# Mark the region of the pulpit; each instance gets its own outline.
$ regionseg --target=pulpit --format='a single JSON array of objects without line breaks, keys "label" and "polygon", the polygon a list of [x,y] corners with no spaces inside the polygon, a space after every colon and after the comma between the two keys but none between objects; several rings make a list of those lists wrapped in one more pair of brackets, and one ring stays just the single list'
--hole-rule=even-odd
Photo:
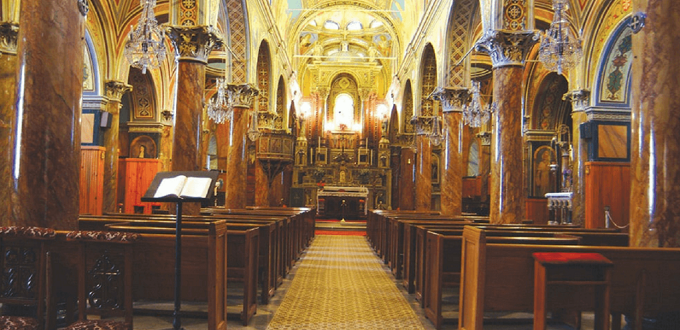
[{"label": "pulpit", "polygon": [[354,220],[364,218],[367,212],[366,203],[369,193],[367,187],[326,187],[317,192],[317,211],[319,217],[331,218],[349,220]]}]

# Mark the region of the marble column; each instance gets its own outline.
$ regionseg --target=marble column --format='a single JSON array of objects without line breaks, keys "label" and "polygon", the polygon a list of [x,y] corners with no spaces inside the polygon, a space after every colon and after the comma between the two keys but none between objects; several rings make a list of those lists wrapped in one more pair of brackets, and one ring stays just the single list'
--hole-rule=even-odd
[{"label": "marble column", "polygon": [[229,144],[230,134],[230,126],[227,121],[227,123],[217,125],[216,132],[217,151],[218,163],[218,168],[220,171],[219,178],[222,179],[223,184],[217,191],[224,193],[220,195],[220,199],[218,202],[219,205],[225,205],[226,191],[226,186],[227,178],[226,171],[228,163]]},{"label": "marble column", "polygon": [[[205,73],[208,56],[213,49],[221,46],[222,40],[211,27],[203,26],[168,26],[167,32],[175,48],[179,51],[177,71],[177,83],[175,107],[175,122],[172,155],[172,171],[199,171],[204,169],[205,161],[202,150],[203,118],[205,82]],[[189,203],[183,207],[183,214],[198,214],[200,209],[200,203]]]},{"label": "marble column", "polygon": [[104,135],[105,158],[104,161],[104,180],[103,203],[102,208],[104,212],[117,212],[117,206],[118,171],[119,155],[119,119],[121,104],[121,99],[124,93],[131,90],[133,87],[122,82],[110,80],[106,82],[105,87],[107,96],[109,100],[106,106],[106,111],[111,114],[111,122],[110,127],[105,130]]},{"label": "marble column", "polygon": [[13,160],[12,146],[16,129],[15,93],[16,89],[17,37],[20,26],[16,23],[4,22],[0,24],[0,202],[0,222],[0,226],[8,226],[13,224],[10,199],[12,194],[11,182],[12,184],[12,158]]},{"label": "marble column", "polygon": [[[680,85],[680,66],[677,62],[680,46],[677,41],[680,36],[680,25],[677,19],[680,14],[680,7],[672,0],[655,0],[651,1],[633,0],[633,13],[646,12],[645,25],[637,34],[633,34],[632,97],[631,184],[630,217],[630,245],[645,247],[680,247],[680,133]],[[633,22],[639,21],[640,16],[633,16]]]},{"label": "marble column", "polygon": [[[415,210],[420,211],[427,211],[431,209],[432,199],[432,169],[431,165],[432,155],[430,140],[427,134],[431,129],[431,121],[432,117],[418,117],[418,122],[416,126],[419,131],[415,136],[416,142],[416,154],[415,183]],[[426,126],[430,127],[429,130]]]},{"label": "marble column", "polygon": [[463,107],[469,102],[470,96],[470,91],[466,88],[445,88],[436,93],[435,98],[442,104],[444,125],[444,138],[443,163],[441,173],[441,213],[444,215],[460,215],[462,212],[462,178],[465,173],[465,168],[463,162],[462,148],[463,134],[462,113]]},{"label": "marble column", "polygon": [[12,203],[13,224],[25,226],[39,226],[65,230],[76,229],[79,210],[79,191],[81,126],[80,122],[83,75],[83,54],[85,17],[88,7],[81,1],[66,2],[47,0],[21,1],[21,13],[17,52],[15,101],[17,133],[11,147],[14,157],[12,167]]},{"label": "marble column", "polygon": [[399,177],[398,184],[394,187],[398,187],[399,195],[399,202],[397,208],[401,210],[415,210],[415,177],[416,155],[413,149],[407,148],[401,148],[400,158],[393,164],[399,164],[398,173],[399,171]]},{"label": "marble column", "polygon": [[493,93],[493,98],[497,106],[494,116],[495,121],[492,131],[492,138],[490,204],[490,221],[495,224],[506,223],[520,223],[525,217],[525,202],[523,162],[522,115],[522,82],[524,63],[527,54],[538,38],[534,32],[512,32],[496,30],[497,31],[487,31],[477,44],[478,50],[486,51],[492,59],[494,88]]},{"label": "marble column", "polygon": [[175,130],[173,142],[172,163],[172,171],[198,171],[203,169],[205,162],[201,157],[201,146],[203,129],[202,120],[202,114],[204,106],[205,72],[208,56],[213,48],[220,47],[222,41],[210,27],[204,26],[169,26],[168,35],[179,52],[177,74],[177,85],[175,111]]},{"label": "marble column", "polygon": [[581,139],[580,134],[580,124],[587,122],[587,114],[585,112],[589,105],[590,97],[590,91],[582,89],[580,90],[575,90],[565,94],[564,98],[572,102],[572,148],[573,152],[572,167],[572,223],[580,225],[583,225],[585,221],[585,162],[588,160],[587,155],[587,143],[585,139]]},{"label": "marble column", "polygon": [[252,110],[254,97],[259,94],[258,90],[253,86],[249,84],[228,84],[228,91],[233,97],[234,102],[233,107],[233,116],[230,122],[230,134],[227,165],[226,196],[226,200],[225,207],[231,209],[241,209],[246,207],[247,201],[246,195],[247,177],[247,133],[246,135],[249,121],[249,112]]},{"label": "marble column", "polygon": [[490,164],[491,134],[489,131],[486,131],[477,134],[477,136],[480,140],[480,145],[478,161],[478,174],[480,178],[480,198],[482,202],[487,202],[490,194],[489,189]]},{"label": "marble column", "polygon": [[255,206],[270,206],[270,184],[266,169],[265,168],[266,164],[260,160],[255,160]]}]

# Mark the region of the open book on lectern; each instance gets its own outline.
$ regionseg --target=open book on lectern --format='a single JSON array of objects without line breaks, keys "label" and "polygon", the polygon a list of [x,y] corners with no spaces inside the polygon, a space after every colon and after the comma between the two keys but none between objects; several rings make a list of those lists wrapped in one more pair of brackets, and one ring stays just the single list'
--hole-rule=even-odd
[{"label": "open book on lectern", "polygon": [[155,200],[160,199],[201,199],[210,198],[218,173],[213,171],[188,171],[184,172],[162,172],[157,174],[150,186],[143,199],[151,199]]},{"label": "open book on lectern", "polygon": [[205,198],[209,190],[212,180],[208,177],[188,177],[183,175],[179,175],[175,177],[170,177],[162,179],[153,197],[156,198],[170,197],[183,198]]}]

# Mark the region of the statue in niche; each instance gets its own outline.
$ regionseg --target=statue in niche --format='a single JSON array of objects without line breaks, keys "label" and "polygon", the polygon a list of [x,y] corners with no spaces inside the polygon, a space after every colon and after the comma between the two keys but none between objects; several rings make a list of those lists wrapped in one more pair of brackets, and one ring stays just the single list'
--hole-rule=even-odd
[{"label": "statue in niche", "polygon": [[145,158],[146,152],[146,147],[144,145],[140,145],[138,158]]},{"label": "statue in niche", "polygon": [[341,170],[339,174],[339,182],[341,183],[345,183],[346,181],[346,172],[343,170]]}]

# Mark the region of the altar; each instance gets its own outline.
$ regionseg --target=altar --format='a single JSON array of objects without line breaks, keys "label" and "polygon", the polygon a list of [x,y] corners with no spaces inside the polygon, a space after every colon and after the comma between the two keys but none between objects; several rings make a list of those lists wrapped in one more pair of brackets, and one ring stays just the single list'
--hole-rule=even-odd
[{"label": "altar", "polygon": [[317,192],[317,212],[319,217],[339,219],[350,220],[365,218],[367,214],[366,202],[368,199],[369,190],[365,187],[325,187]]}]

